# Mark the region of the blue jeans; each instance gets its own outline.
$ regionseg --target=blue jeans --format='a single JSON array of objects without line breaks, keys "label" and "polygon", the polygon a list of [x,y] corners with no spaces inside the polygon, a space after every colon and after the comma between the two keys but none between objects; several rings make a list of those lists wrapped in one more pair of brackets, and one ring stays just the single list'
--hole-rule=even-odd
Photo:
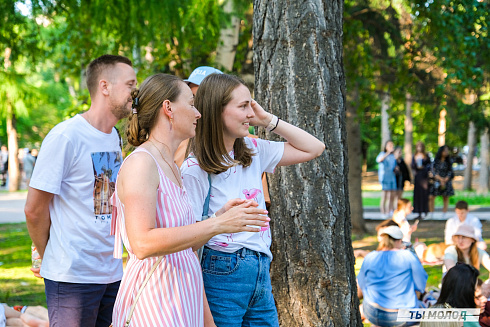
[{"label": "blue jeans", "polygon": [[411,326],[415,324],[420,324],[418,322],[414,323],[410,323],[399,321],[397,319],[398,312],[389,312],[375,307],[371,305],[365,300],[363,303],[363,309],[364,315],[369,321],[371,323],[375,325],[383,327],[400,326]]},{"label": "blue jeans", "polygon": [[273,297],[269,271],[270,267],[270,258],[264,254],[244,248],[232,253],[225,253],[205,247],[203,251],[202,264],[203,278],[206,295],[215,323],[219,327],[279,326],[275,302]]},{"label": "blue jeans", "polygon": [[53,281],[48,279],[44,279],[50,326],[54,327],[58,326],[62,327],[66,326],[75,327],[108,327],[112,321],[112,312],[116,297],[119,287],[120,281],[109,284],[86,284],[59,282]]}]

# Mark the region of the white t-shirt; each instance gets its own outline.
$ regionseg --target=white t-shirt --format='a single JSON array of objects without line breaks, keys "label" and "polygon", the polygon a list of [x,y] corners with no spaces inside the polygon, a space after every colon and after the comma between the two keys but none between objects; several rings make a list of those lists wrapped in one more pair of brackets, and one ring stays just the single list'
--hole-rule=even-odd
[{"label": "white t-shirt", "polygon": [[[229,169],[225,172],[211,175],[211,194],[209,206],[209,216],[218,211],[229,200],[237,198],[246,199],[253,199],[259,204],[258,208],[266,208],[263,192],[261,176],[263,172],[272,173],[284,154],[284,143],[245,137],[245,142],[248,147],[254,150],[255,155],[250,166],[245,168],[240,165]],[[206,244],[209,248],[228,253],[232,253],[244,247],[253,250],[264,253],[272,259],[272,255],[270,251],[271,237],[270,228],[264,229],[259,232],[245,232],[229,234],[221,234],[214,237]],[[208,174],[200,168],[196,158],[191,157],[185,160],[181,168],[184,184],[188,192],[196,221],[201,221],[204,203],[209,189]]]},{"label": "white t-shirt", "polygon": [[410,225],[403,212],[398,212],[400,213],[395,213],[392,219],[394,221],[398,224],[403,234],[403,242],[406,242],[411,243]]},{"label": "white t-shirt", "polygon": [[467,216],[464,222],[461,222],[457,216],[451,218],[447,220],[445,228],[445,244],[449,245],[453,243],[452,237],[459,227],[459,226],[463,224],[473,226],[475,229],[475,235],[479,241],[483,241],[482,234],[482,225],[479,219],[471,214],[467,214]]},{"label": "white t-shirt", "polygon": [[5,309],[2,303],[0,303],[0,327],[5,327],[6,325],[6,320]]},{"label": "white t-shirt", "polygon": [[53,127],[43,141],[29,187],[55,194],[49,206],[51,223],[49,240],[45,251],[40,274],[45,278],[60,282],[106,284],[122,280],[122,261],[113,257],[114,239],[110,234],[112,207],[108,201],[114,191],[115,183],[122,160],[119,137],[115,129],[109,134],[104,133],[91,126],[82,116],[78,115]]},{"label": "white t-shirt", "polygon": [[[451,260],[455,262],[455,263],[458,262],[458,257],[456,247],[455,245],[450,245],[452,246],[447,247],[444,254],[444,260]],[[481,265],[484,258],[489,256],[489,254],[485,251],[479,248],[477,248],[479,257],[479,261]],[[470,259],[466,257],[465,262],[465,263],[471,265]],[[447,270],[445,265],[443,265],[443,273],[446,273]]]}]

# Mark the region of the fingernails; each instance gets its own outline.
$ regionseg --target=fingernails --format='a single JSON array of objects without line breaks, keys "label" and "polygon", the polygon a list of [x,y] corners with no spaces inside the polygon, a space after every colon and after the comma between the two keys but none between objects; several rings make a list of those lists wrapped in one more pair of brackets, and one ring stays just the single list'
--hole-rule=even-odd
[{"label": "fingernails", "polygon": [[266,214],[270,213],[266,210],[264,210],[264,213]]},{"label": "fingernails", "polygon": [[268,222],[271,220],[268,216],[267,221]]}]

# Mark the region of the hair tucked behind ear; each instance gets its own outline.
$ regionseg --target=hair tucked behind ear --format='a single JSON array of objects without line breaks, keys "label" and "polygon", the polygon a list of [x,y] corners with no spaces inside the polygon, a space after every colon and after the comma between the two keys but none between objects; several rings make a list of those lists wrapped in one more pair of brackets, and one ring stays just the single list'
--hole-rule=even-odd
[{"label": "hair tucked behind ear", "polygon": [[181,88],[184,83],[181,79],[175,76],[166,74],[157,74],[149,77],[142,83],[140,89],[132,91],[133,105],[133,111],[130,116],[126,128],[126,134],[128,139],[128,143],[134,146],[139,146],[147,140],[151,131],[156,124],[160,110],[164,101],[168,100],[173,102],[177,99],[181,92]]}]

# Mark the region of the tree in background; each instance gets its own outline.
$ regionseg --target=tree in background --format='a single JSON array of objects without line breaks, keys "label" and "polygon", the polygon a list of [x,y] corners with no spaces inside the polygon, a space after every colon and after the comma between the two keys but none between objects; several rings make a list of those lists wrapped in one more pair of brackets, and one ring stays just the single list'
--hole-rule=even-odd
[{"label": "tree in background", "polygon": [[293,2],[282,0],[256,1],[254,3],[254,57],[257,101],[272,112],[315,135],[326,143],[327,149],[319,159],[292,167],[282,167],[270,178],[270,186],[272,202],[272,216],[281,218],[273,221],[274,242],[272,248],[275,259],[272,264],[271,275],[281,326],[361,326],[358,308],[353,252],[351,244],[347,176],[348,163],[345,136],[345,79],[342,64],[342,23],[343,1],[315,1]]},{"label": "tree in background", "polygon": [[[470,147],[477,142],[471,142],[473,130],[469,126],[474,123],[477,131],[483,132],[489,125],[488,112],[488,95],[490,91],[488,78],[490,66],[488,59],[490,55],[490,44],[488,40],[489,3],[482,1],[462,1],[436,0],[428,2],[420,0],[414,0],[412,4],[412,10],[417,23],[416,28],[417,32],[414,36],[414,42],[422,49],[433,56],[435,65],[441,68],[444,74],[438,90],[440,95],[441,115],[449,121],[446,134],[445,143],[456,142],[464,142],[466,134],[470,133],[468,141]],[[470,148],[468,170],[465,174],[465,188],[471,188],[471,154],[475,150]],[[487,151],[485,146],[482,150]]]},{"label": "tree in background", "polygon": [[15,191],[19,189],[20,175],[18,155],[18,134],[17,125],[19,117],[27,117],[31,107],[36,104],[37,88],[28,81],[28,74],[34,70],[33,61],[40,52],[38,42],[35,22],[22,15],[16,7],[15,1],[3,1],[0,5],[0,11],[4,15],[3,20],[4,24],[0,24],[0,48],[3,52],[0,56],[0,114],[5,120],[7,144],[9,153],[9,161],[8,165],[9,175],[9,191]]}]

